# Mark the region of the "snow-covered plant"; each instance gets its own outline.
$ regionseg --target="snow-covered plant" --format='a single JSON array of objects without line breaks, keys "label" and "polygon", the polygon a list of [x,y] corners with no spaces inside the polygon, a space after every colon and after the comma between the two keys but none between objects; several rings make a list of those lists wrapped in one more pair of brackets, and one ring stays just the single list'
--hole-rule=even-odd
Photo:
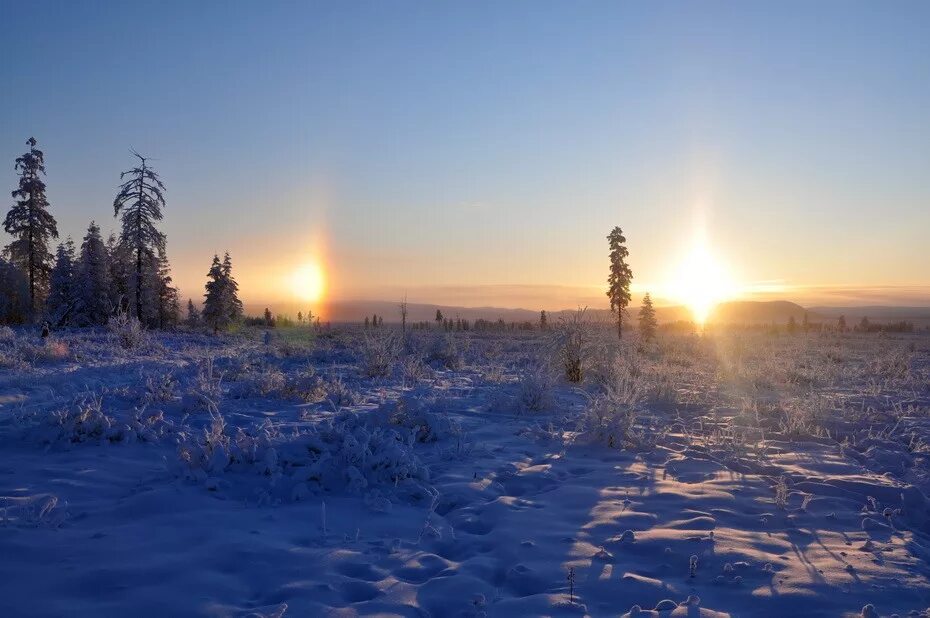
[{"label": "snow-covered plant", "polygon": [[463,364],[463,356],[460,341],[453,333],[446,333],[446,334],[435,337],[427,355],[427,362],[431,364],[436,364],[448,370],[456,370],[461,368]]},{"label": "snow-covered plant", "polygon": [[518,410],[529,412],[539,412],[548,408],[552,404],[553,377],[549,368],[541,364],[535,367],[530,367],[522,373],[517,384],[517,394],[516,403]]},{"label": "snow-covered plant", "polygon": [[384,420],[391,425],[401,427],[413,433],[417,442],[424,443],[433,442],[452,437],[459,437],[463,433],[460,424],[454,419],[439,410],[440,404],[435,399],[412,396],[404,396],[395,401],[385,403],[372,415],[374,419]]},{"label": "snow-covered plant", "polygon": [[578,422],[576,441],[598,444],[612,448],[621,448],[633,442],[631,438],[636,418],[636,412],[633,406],[622,400],[613,398],[608,395],[596,395],[589,398],[588,402]]},{"label": "snow-covered plant", "polygon": [[363,375],[369,378],[387,377],[390,373],[399,349],[399,343],[396,333],[390,330],[373,330],[364,332],[360,347],[360,367]]},{"label": "snow-covered plant", "polygon": [[212,413],[218,412],[218,407],[222,397],[222,382],[223,374],[216,367],[213,356],[208,356],[198,363],[196,377],[183,397],[184,407],[188,410],[206,410]]},{"label": "snow-covered plant", "polygon": [[164,372],[153,372],[144,376],[145,382],[145,390],[144,399],[147,403],[160,402],[166,402],[174,400],[177,383],[171,371]]},{"label": "snow-covered plant", "polygon": [[775,503],[778,508],[783,510],[787,508],[789,496],[788,477],[785,475],[781,475],[776,481],[774,488],[775,495],[774,500]]},{"label": "snow-covered plant", "polygon": [[595,347],[596,341],[592,327],[586,318],[586,309],[580,309],[567,316],[562,316],[550,337],[550,345],[554,352],[566,380],[572,383],[580,383],[584,378],[585,373]]},{"label": "snow-covered plant", "polygon": [[147,343],[148,337],[142,325],[136,317],[130,315],[126,312],[121,311],[110,318],[107,324],[108,331],[112,339],[122,348],[126,350],[137,350]]}]

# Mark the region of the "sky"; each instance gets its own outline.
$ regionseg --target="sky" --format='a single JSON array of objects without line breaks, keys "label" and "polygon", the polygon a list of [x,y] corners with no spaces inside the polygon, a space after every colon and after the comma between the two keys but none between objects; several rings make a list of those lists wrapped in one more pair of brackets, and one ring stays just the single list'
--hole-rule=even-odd
[{"label": "sky", "polygon": [[120,173],[132,165],[130,147],[151,157],[168,190],[163,226],[176,281],[184,298],[199,300],[213,253],[229,250],[246,304],[296,301],[292,273],[309,263],[322,264],[329,299],[394,299],[405,293],[411,302],[559,309],[583,304],[606,305],[607,233],[618,224],[628,238],[635,296],[651,289],[660,300],[700,242],[743,296],[778,297],[810,304],[930,304],[930,2],[427,2],[62,2],[0,0],[0,187],[15,188],[14,161],[34,135],[46,155],[49,200],[63,236],[81,237],[92,218],[106,230],[117,230],[112,208]]}]

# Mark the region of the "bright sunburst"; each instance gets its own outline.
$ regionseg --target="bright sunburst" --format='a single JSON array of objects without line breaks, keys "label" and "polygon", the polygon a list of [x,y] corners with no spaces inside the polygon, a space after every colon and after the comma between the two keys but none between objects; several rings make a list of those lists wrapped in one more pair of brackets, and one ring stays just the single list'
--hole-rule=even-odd
[{"label": "bright sunburst", "polygon": [[303,265],[294,272],[291,278],[291,286],[293,294],[302,301],[314,302],[318,301],[322,298],[325,291],[325,276],[322,268],[318,262],[311,262]]},{"label": "bright sunburst", "polygon": [[671,299],[688,307],[697,323],[704,324],[713,308],[719,303],[735,297],[738,292],[737,286],[725,266],[715,258],[709,249],[705,240],[700,237],[679,265],[668,285],[667,294]]}]

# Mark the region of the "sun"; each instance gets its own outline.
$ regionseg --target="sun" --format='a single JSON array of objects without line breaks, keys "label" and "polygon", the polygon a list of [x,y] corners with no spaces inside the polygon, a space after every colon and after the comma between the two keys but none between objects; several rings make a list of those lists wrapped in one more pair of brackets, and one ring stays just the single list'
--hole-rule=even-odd
[{"label": "sun", "polygon": [[686,306],[691,312],[696,323],[704,324],[712,311],[718,303],[734,298],[738,293],[738,288],[728,270],[720,261],[716,259],[703,239],[699,239],[681,261],[667,287],[666,294],[669,298]]},{"label": "sun", "polygon": [[291,288],[294,295],[301,300],[311,302],[319,301],[323,296],[325,292],[325,276],[322,267],[316,262],[309,262],[299,267],[291,276]]}]

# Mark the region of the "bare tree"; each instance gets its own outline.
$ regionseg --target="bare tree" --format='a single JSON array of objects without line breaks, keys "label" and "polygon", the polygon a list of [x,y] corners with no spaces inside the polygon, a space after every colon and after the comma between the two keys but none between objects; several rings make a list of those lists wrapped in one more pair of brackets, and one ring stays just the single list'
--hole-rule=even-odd
[{"label": "bare tree", "polygon": [[406,324],[408,312],[408,307],[407,298],[406,294],[405,294],[399,306],[402,322],[402,332],[405,336],[406,332]]}]

